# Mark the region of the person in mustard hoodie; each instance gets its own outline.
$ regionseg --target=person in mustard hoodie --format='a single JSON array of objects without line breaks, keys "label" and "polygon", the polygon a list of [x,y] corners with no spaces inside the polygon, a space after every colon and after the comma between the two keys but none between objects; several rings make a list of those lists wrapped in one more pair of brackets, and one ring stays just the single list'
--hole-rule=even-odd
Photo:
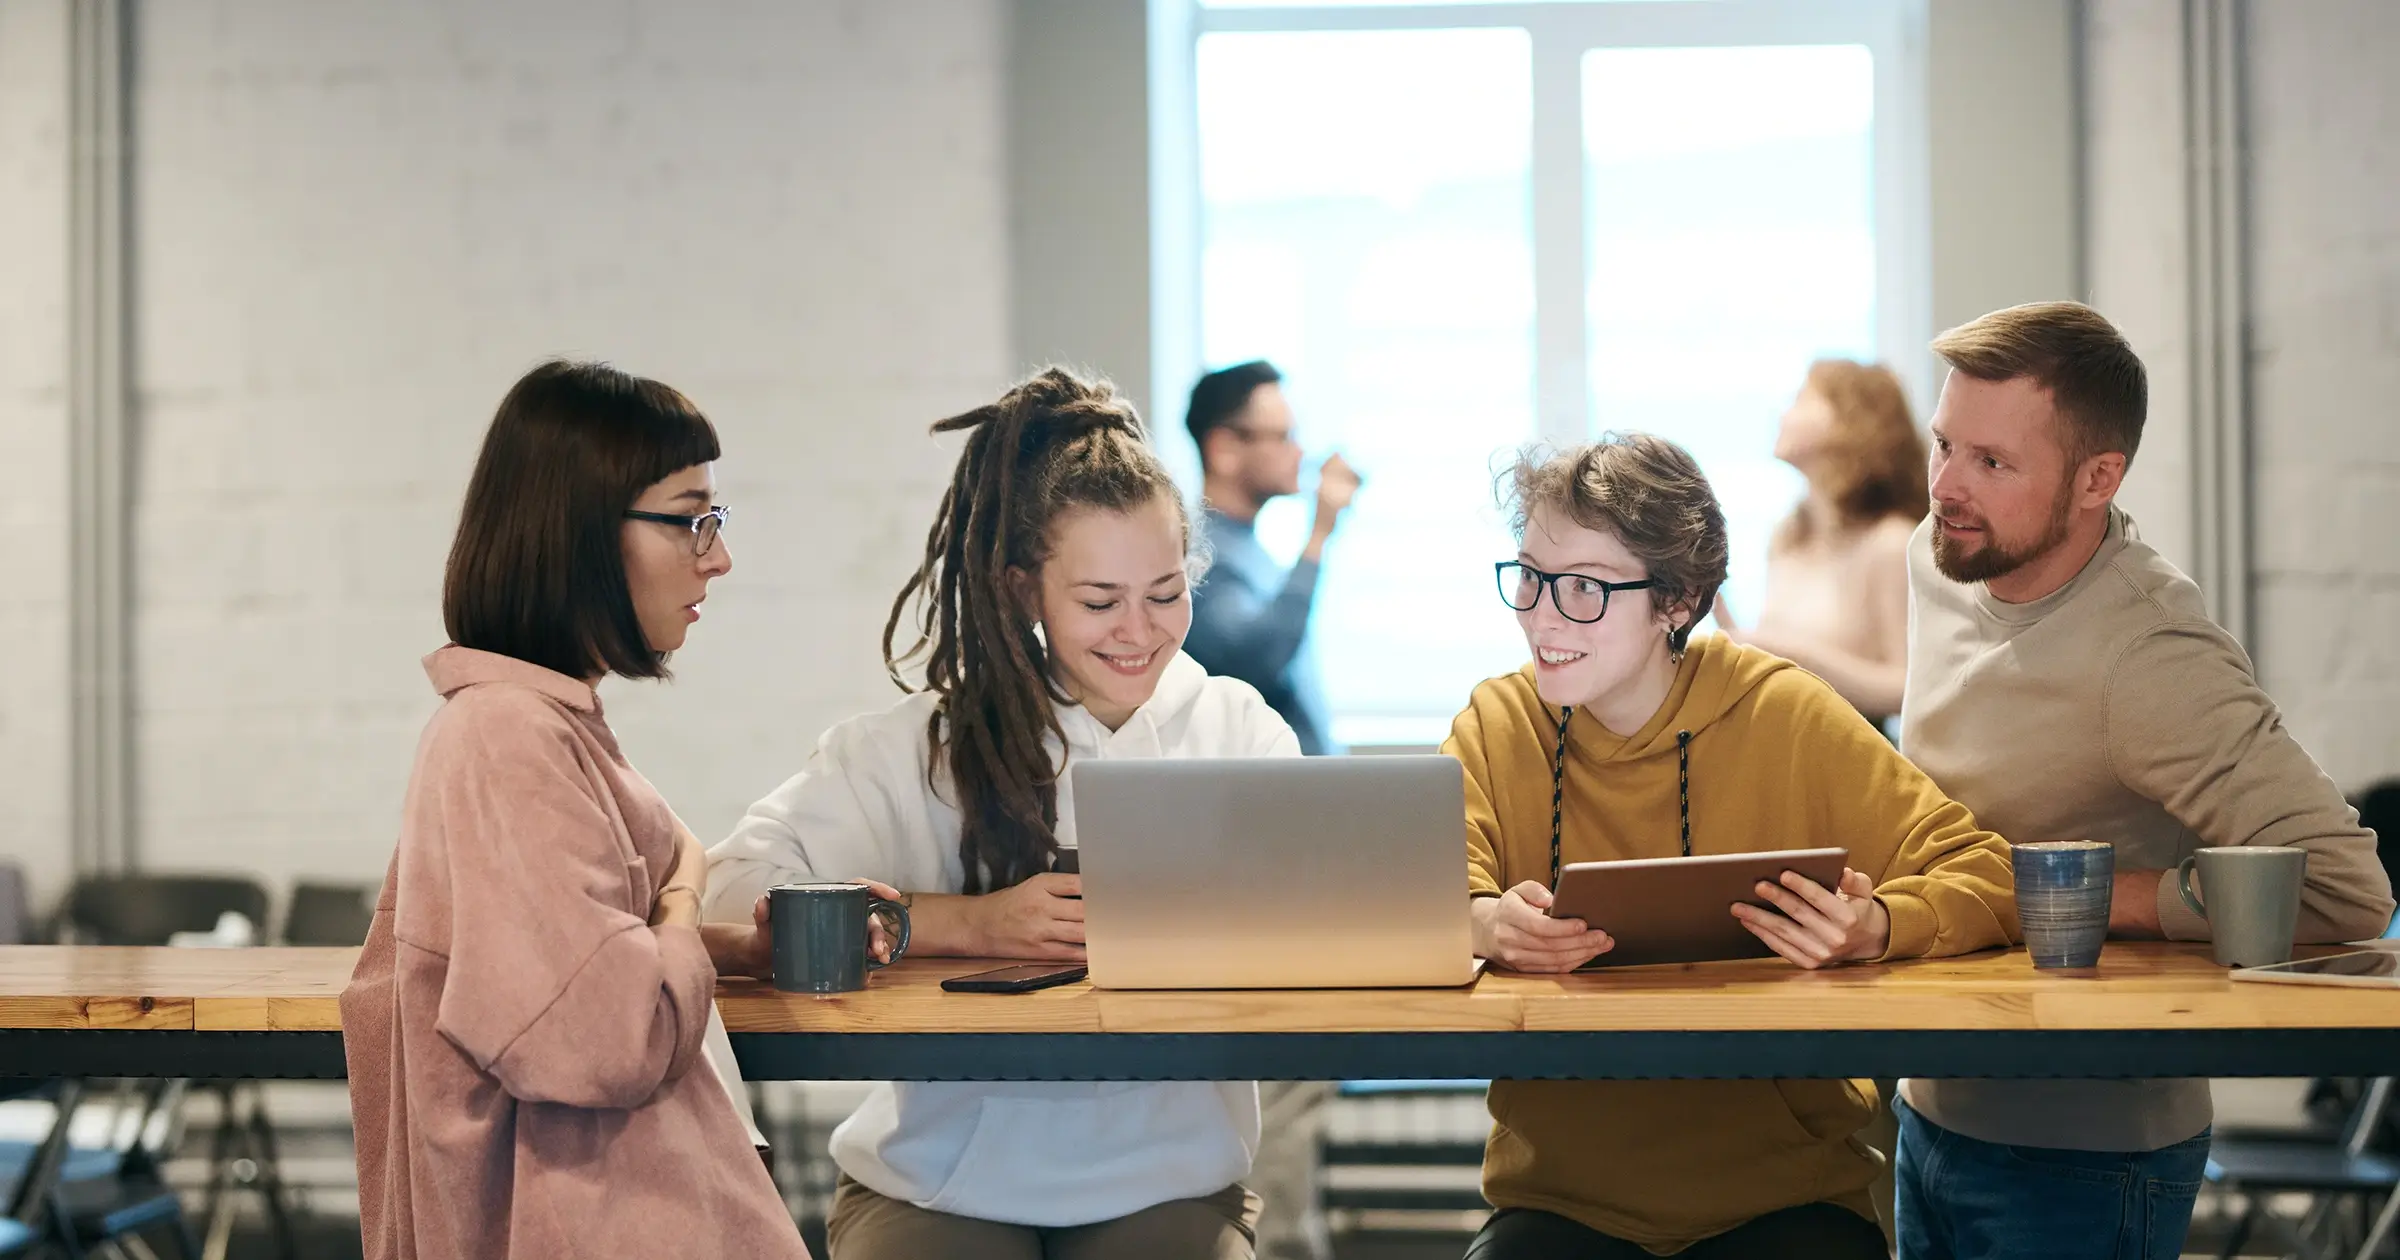
[{"label": "person in mustard hoodie", "polygon": [[[1535,973],[1572,971],[1614,947],[1606,925],[1547,916],[1560,867],[1569,862],[1814,847],[1847,847],[1853,866],[1832,889],[1792,874],[1759,890],[1783,912],[1728,908],[1774,952],[1802,967],[1962,953],[2008,943],[2016,919],[2007,845],[1945,796],[1829,686],[1786,660],[1718,637],[1691,640],[1727,571],[1724,514],[1691,455],[1656,436],[1611,436],[1597,443],[1518,461],[1506,490],[1521,551],[1497,567],[1500,597],[1515,611],[1534,658],[1523,670],[1480,684],[1443,747],[1466,767],[1466,830],[1476,952],[1502,967]],[[1856,1138],[1878,1105],[1871,1081],[1494,1082],[1483,1192],[1497,1209],[1468,1250],[1469,1259],[1835,1257],[1876,1260],[1889,1255],[1867,1192],[1882,1160]]]}]

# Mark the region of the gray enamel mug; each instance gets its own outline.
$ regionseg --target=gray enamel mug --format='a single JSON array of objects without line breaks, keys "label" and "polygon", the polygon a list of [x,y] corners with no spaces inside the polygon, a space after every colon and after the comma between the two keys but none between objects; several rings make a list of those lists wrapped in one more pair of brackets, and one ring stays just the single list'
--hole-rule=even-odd
[{"label": "gray enamel mug", "polygon": [[[2202,847],[2183,859],[2174,872],[2179,893],[2189,909],[2208,920],[2216,962],[2226,967],[2252,967],[2288,961],[2292,954],[2308,855],[2304,849],[2275,846]],[[2197,870],[2200,887],[2194,888],[2193,873]]]},{"label": "gray enamel mug", "polygon": [[869,922],[881,915],[893,940],[891,963],[903,957],[911,935],[907,909],[898,902],[875,896],[866,886],[852,883],[816,882],[777,885],[768,890],[773,984],[779,991],[822,994],[863,990],[868,973],[889,964],[873,958],[869,950]]}]

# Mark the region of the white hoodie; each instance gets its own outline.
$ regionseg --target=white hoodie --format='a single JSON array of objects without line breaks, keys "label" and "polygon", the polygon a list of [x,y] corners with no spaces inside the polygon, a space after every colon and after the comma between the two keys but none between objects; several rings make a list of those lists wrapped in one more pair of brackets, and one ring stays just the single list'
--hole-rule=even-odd
[{"label": "white hoodie", "polygon": [[[830,1153],[849,1176],[885,1196],[954,1215],[1038,1227],[1071,1227],[1115,1219],[1160,1203],[1214,1193],[1247,1176],[1261,1126],[1254,1082],[1070,1083],[882,1083],[833,1136]],[[957,893],[963,889],[959,817],[944,773],[940,794],[929,788],[927,726],[937,697],[918,693],[885,712],[851,719],[827,732],[802,771],[751,808],[731,836],[710,851],[708,918],[747,923],[754,903],[770,886],[791,880],[872,878],[912,892]],[[1078,705],[1059,708],[1067,759],[1297,756],[1298,739],[1250,685],[1212,676],[1181,653],[1167,666],[1151,699],[1113,733]],[[1057,837],[1072,845],[1076,833],[1071,795],[1061,781]]]}]

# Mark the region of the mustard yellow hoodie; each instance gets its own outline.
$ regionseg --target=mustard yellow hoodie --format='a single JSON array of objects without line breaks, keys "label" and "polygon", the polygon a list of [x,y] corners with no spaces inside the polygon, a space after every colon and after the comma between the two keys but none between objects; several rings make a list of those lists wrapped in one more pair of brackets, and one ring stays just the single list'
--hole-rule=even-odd
[{"label": "mustard yellow hoodie", "polygon": [[[1582,710],[1571,717],[1565,766],[1561,861],[1673,856],[1679,851],[1677,733],[1689,731],[1691,835],[1694,854],[1837,846],[1849,849],[1851,865],[1875,877],[1892,926],[1887,959],[1957,954],[2008,943],[2016,917],[2007,847],[1901,755],[1829,686],[1785,660],[1711,636],[1691,644],[1662,708],[1642,730],[1622,740]],[[1780,1208],[1828,1200],[1873,1218],[1867,1192],[1880,1160],[1855,1138],[1876,1106],[1870,1081],[1494,1082],[1488,1100],[1496,1125],[1487,1148],[1483,1191],[1492,1204],[1552,1211],[1665,1256]],[[1496,896],[1524,880],[1547,884],[1557,710],[1539,700],[1531,667],[1479,685],[1443,748],[1464,764],[1471,895]]]}]

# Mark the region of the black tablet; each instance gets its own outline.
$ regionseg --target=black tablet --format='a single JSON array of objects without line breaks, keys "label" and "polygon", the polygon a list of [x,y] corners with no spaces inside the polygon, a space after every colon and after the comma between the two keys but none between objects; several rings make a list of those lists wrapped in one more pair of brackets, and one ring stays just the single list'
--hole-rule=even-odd
[{"label": "black tablet", "polygon": [[1836,890],[1847,861],[1847,849],[1823,848],[1579,863],[1565,865],[1550,915],[1554,918],[1578,918],[1610,935],[1615,946],[1587,966],[1594,968],[1662,963],[1681,963],[1774,956],[1772,950],[1729,912],[1736,901],[1774,910],[1754,889],[1758,881],[1777,882],[1785,871],[1796,872]]}]

